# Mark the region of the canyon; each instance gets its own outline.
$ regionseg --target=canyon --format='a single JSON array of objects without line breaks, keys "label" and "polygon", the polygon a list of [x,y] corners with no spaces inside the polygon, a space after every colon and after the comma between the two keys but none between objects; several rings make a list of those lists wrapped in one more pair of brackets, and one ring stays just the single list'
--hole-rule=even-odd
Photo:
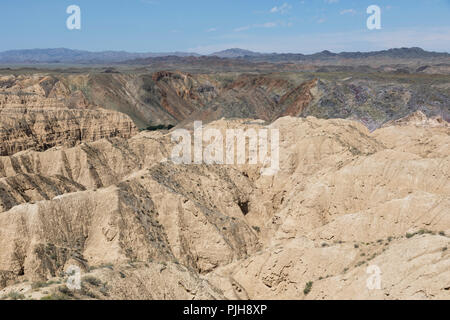
[{"label": "canyon", "polygon": [[[72,299],[229,299],[233,300],[284,299],[450,299],[450,78],[437,64],[409,74],[399,66],[378,66],[374,69],[325,65],[274,66],[253,58],[220,61],[220,70],[191,70],[191,66],[153,70],[153,66],[129,64],[104,67],[53,69],[0,69],[0,299]],[[202,121],[205,129],[216,129],[224,134],[229,129],[279,130],[279,171],[272,175],[263,175],[264,160],[254,164],[174,164],[170,154],[177,143],[171,138],[176,129],[194,130],[193,121]],[[68,271],[73,266],[81,270],[81,289],[72,291],[67,287]],[[367,286],[372,267],[380,271],[380,288]],[[172,57],[178,61],[201,58]]]},{"label": "canyon", "polygon": [[[207,128],[276,128],[280,130],[280,172],[273,177],[261,176],[259,165],[176,165],[168,160],[172,143],[169,131],[144,131],[130,138],[110,137],[70,147],[56,147],[42,152],[31,150],[0,158],[1,207],[0,220],[0,283],[4,297],[16,292],[33,299],[312,299],[449,299],[450,171],[449,125],[441,119],[429,119],[421,112],[372,132],[358,122],[340,119],[324,120],[313,118],[283,117],[268,125],[242,119],[213,121]],[[83,288],[78,293],[64,290],[64,269],[74,264],[83,270]],[[382,289],[368,290],[366,268],[376,264],[382,271]],[[303,292],[308,281],[313,283],[310,292]]]}]

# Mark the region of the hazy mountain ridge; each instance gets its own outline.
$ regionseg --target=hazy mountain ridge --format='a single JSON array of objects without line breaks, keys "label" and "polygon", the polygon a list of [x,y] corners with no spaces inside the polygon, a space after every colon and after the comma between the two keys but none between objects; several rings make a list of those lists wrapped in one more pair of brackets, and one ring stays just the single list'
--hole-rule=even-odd
[{"label": "hazy mountain ridge", "polygon": [[429,52],[419,48],[396,48],[387,50],[367,52],[348,52],[334,53],[327,50],[312,54],[290,53],[262,53],[236,48],[229,49],[221,51],[208,55],[203,55],[191,52],[143,53],[135,53],[123,51],[109,51],[95,52],[80,50],[75,50],[64,48],[57,48],[53,49],[38,49],[12,50],[0,52],[0,64],[37,64],[41,63],[54,64],[58,63],[75,64],[89,64],[118,63],[147,64],[155,61],[168,60],[184,61],[187,58],[195,57],[199,59],[208,61],[212,58],[233,59],[242,60],[248,62],[268,62],[272,63],[281,62],[328,61],[344,59],[368,59],[372,58],[407,59],[425,59],[450,58],[450,53]]},{"label": "hazy mountain ridge", "polygon": [[168,56],[178,56],[182,57],[187,56],[199,56],[194,53],[177,52],[169,53],[134,53],[123,51],[109,51],[95,52],[80,50],[76,50],[64,48],[56,48],[54,49],[38,49],[12,50],[0,52],[0,63],[6,64],[11,63],[24,64],[43,63],[64,63],[83,64],[106,63],[117,63],[123,61],[141,58]]},{"label": "hazy mountain ridge", "polygon": [[210,56],[216,56],[222,58],[230,58],[249,57],[255,57],[264,55],[263,53],[253,52],[253,51],[237,48],[230,48],[232,49],[228,49],[210,54]]},{"label": "hazy mountain ridge", "polygon": [[420,48],[414,47],[412,48],[395,48],[387,50],[364,52],[346,52],[336,53],[326,50],[317,53],[311,54],[285,53],[259,54],[248,55],[242,56],[242,58],[253,61],[277,62],[284,61],[312,61],[317,60],[350,59],[384,58],[403,59],[418,59],[441,58],[449,58],[450,54],[446,53],[426,51]]}]

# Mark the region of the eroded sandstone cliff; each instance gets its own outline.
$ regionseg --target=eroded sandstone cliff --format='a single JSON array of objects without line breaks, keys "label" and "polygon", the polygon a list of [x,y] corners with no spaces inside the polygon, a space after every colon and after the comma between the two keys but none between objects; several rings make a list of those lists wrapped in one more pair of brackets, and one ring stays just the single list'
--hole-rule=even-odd
[{"label": "eroded sandstone cliff", "polygon": [[10,155],[24,150],[33,149],[39,151],[44,151],[55,146],[62,146],[71,147],[83,142],[91,142],[108,137],[119,137],[128,138],[137,133],[136,127],[130,118],[124,114],[91,105],[85,98],[81,91],[70,91],[63,81],[53,77],[43,75],[25,76],[11,76],[0,77],[0,142],[0,155]]}]

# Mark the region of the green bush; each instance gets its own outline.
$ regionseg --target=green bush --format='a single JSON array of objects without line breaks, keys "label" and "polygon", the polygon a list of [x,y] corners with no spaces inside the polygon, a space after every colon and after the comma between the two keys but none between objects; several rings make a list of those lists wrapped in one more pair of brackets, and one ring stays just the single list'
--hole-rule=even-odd
[{"label": "green bush", "polygon": [[84,282],[94,286],[98,287],[103,283],[100,280],[92,276],[87,276],[82,279],[83,281]]},{"label": "green bush", "polygon": [[59,292],[64,295],[71,297],[73,296],[73,292],[65,285],[64,286],[60,286],[58,289]]},{"label": "green bush", "polygon": [[40,282],[36,282],[32,283],[31,287],[33,288],[31,289],[37,289],[42,288],[47,286],[47,282],[38,281]]},{"label": "green bush", "polygon": [[414,237],[416,235],[432,234],[436,234],[434,232],[429,230],[423,229],[422,229],[417,232],[413,233],[406,233],[406,238],[409,238],[407,239]]},{"label": "green bush", "polygon": [[261,230],[260,229],[258,226],[253,226],[252,228],[258,233],[260,233]]},{"label": "green bush", "polygon": [[305,295],[308,295],[310,292],[312,288],[313,284],[313,283],[314,282],[311,281],[307,282],[305,286],[304,291],[303,291]]},{"label": "green bush", "polygon": [[53,293],[55,294],[51,294],[43,297],[39,300],[70,300],[70,297],[67,296],[63,294],[59,293]]},{"label": "green bush", "polygon": [[12,300],[24,300],[25,298],[26,297],[22,294],[15,291],[10,292],[7,296],[7,298],[8,298]]}]

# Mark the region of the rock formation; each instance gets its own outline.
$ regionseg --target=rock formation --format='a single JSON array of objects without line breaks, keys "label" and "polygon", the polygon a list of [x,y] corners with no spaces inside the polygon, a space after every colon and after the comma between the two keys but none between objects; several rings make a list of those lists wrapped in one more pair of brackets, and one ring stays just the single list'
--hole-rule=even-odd
[{"label": "rock formation", "polygon": [[0,155],[10,155],[24,150],[33,149],[40,151],[44,151],[55,146],[62,146],[71,147],[83,142],[92,142],[103,138],[116,136],[128,138],[137,133],[137,129],[129,117],[121,113],[103,109],[89,104],[81,91],[70,92],[66,85],[55,77],[35,75],[31,77],[23,76],[6,76],[0,78],[0,138],[2,142],[0,146]]},{"label": "rock formation", "polygon": [[[221,120],[210,123],[206,127],[222,130],[229,128],[280,129],[280,171],[274,176],[260,175],[261,165],[178,165],[169,160],[174,143],[169,131],[142,132],[132,137],[106,137],[94,142],[84,142],[70,147],[60,146],[43,151],[29,150],[0,158],[0,296],[39,299],[404,299],[450,299],[450,131],[447,125],[437,126],[432,120],[418,121],[404,120],[371,132],[361,123],[349,120],[283,117],[268,125],[262,121],[236,120]],[[67,290],[65,271],[74,264],[82,270],[82,289],[74,291]],[[374,289],[367,286],[369,265],[381,271],[381,289]]]},{"label": "rock formation", "polygon": [[[224,118],[253,118],[272,122],[283,116],[312,116],[324,119],[347,119],[359,121],[372,131],[418,111],[430,118],[440,117],[445,121],[450,121],[450,78],[445,75],[430,75],[417,72],[406,75],[385,70],[361,70],[357,67],[328,67],[323,69],[308,65],[302,65],[302,73],[296,69],[300,65],[291,65],[285,70],[279,65],[271,65],[278,70],[244,69],[233,72],[213,72],[207,68],[192,72],[180,71],[173,67],[168,70],[140,68],[130,70],[123,68],[99,70],[81,69],[74,72],[53,71],[34,73],[16,71],[16,75],[0,70],[0,94],[0,108],[9,107],[3,113],[7,119],[19,112],[15,117],[23,123],[33,121],[21,115],[24,106],[36,108],[58,108],[63,107],[76,110],[96,110],[102,108],[128,115],[139,129],[185,125],[195,120],[214,121]],[[123,131],[128,131],[127,118],[102,114],[99,118],[108,117],[108,122]],[[84,111],[73,111],[64,116],[67,120],[76,121]],[[31,119],[43,117],[33,114]],[[90,112],[87,117],[96,119]],[[90,131],[88,135],[100,135]],[[6,128],[13,130],[7,123]]]}]

